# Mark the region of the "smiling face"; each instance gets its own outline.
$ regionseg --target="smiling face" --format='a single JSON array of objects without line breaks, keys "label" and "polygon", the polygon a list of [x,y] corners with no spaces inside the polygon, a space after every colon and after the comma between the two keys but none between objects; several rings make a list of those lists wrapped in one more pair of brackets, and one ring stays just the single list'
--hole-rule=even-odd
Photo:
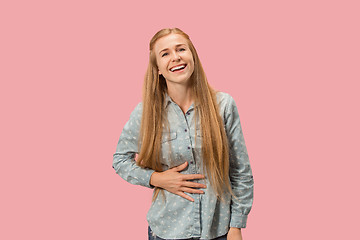
[{"label": "smiling face", "polygon": [[166,80],[167,84],[188,84],[190,77],[194,71],[194,63],[193,56],[187,42],[186,38],[185,38],[179,34],[172,33],[157,40],[154,46],[154,53],[156,56],[156,60],[160,75],[161,73]]}]

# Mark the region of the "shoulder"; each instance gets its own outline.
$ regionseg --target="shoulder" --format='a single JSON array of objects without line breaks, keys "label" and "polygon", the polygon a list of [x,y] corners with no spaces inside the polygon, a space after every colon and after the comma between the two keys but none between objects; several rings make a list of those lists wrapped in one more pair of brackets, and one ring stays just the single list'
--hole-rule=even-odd
[{"label": "shoulder", "polygon": [[131,113],[130,118],[131,119],[137,119],[141,118],[143,106],[142,102],[139,102],[135,107]]},{"label": "shoulder", "polygon": [[234,105],[236,105],[234,100],[232,96],[230,94],[223,92],[218,91],[216,94],[217,99],[220,110],[226,111],[229,107],[230,108]]},{"label": "shoulder", "polygon": [[219,112],[220,116],[222,116],[225,126],[226,125],[235,121],[239,120],[239,116],[237,108],[235,101],[231,95],[227,93],[221,92],[217,92],[217,94],[216,94],[219,106]]},{"label": "shoulder", "polygon": [[142,111],[143,105],[142,101],[141,103],[140,101],[136,106],[134,110],[135,111]]}]

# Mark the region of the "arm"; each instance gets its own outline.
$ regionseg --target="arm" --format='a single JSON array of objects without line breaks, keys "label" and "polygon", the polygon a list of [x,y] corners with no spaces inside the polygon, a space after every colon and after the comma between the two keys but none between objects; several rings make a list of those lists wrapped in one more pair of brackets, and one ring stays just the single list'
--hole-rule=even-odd
[{"label": "arm", "polygon": [[150,185],[150,178],[154,170],[146,168],[142,168],[136,165],[135,154],[139,152],[138,149],[138,142],[141,119],[142,107],[141,103],[136,106],[136,107],[130,116],[129,120],[124,127],[121,134],[117,145],[115,154],[113,156],[113,163],[112,165],[117,174],[121,176],[123,179],[132,184],[144,186],[150,188],[155,188]]},{"label": "arm", "polygon": [[240,240],[244,239],[242,237],[241,228],[237,228],[231,227],[229,230],[228,234],[227,235],[227,240]]},{"label": "arm", "polygon": [[229,175],[233,191],[237,199],[233,197],[231,203],[231,213],[230,228],[246,228],[247,217],[251,209],[253,201],[253,177],[248,155],[241,126],[238,111],[234,100],[230,95],[225,110],[225,126],[228,138],[229,146],[230,168]]},{"label": "arm", "polygon": [[181,174],[180,172],[188,166],[188,162],[185,163],[167,170],[163,172],[154,172],[151,177],[150,182],[151,185],[162,188],[170,192],[178,195],[190,201],[194,202],[194,199],[187,195],[185,192],[192,193],[197,193],[202,194],[205,192],[194,188],[206,188],[206,185],[189,181],[188,180],[196,179],[205,178],[205,176],[200,174]]},{"label": "arm", "polygon": [[116,151],[113,157],[113,167],[117,173],[125,180],[130,183],[147,187],[152,189],[156,186],[183,197],[190,201],[194,200],[183,192],[196,193],[203,193],[203,191],[194,188],[206,188],[206,185],[189,181],[188,180],[203,178],[206,176],[198,174],[184,174],[178,173],[187,167],[187,162],[178,166],[163,172],[155,172],[154,170],[146,168],[142,168],[136,165],[135,154],[139,152],[138,147],[138,140],[141,120],[142,104],[139,104],[131,114],[129,120],[124,127],[117,145]]}]

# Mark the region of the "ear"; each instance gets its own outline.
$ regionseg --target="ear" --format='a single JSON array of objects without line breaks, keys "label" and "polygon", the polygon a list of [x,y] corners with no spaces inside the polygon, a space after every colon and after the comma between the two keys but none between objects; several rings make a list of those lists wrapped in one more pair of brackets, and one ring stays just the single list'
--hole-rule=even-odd
[{"label": "ear", "polygon": [[161,75],[162,75],[160,71],[161,70],[158,70],[158,74]]}]

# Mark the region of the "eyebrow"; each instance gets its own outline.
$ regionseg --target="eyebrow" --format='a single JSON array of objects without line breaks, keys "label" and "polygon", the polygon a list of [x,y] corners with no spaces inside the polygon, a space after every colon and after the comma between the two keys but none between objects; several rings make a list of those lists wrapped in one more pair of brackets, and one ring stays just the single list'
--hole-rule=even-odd
[{"label": "eyebrow", "polygon": [[[174,46],[177,47],[184,45],[185,46],[187,45],[184,44],[178,44]],[[164,51],[168,50],[168,48],[166,48],[162,50],[159,52],[159,54]]]}]

